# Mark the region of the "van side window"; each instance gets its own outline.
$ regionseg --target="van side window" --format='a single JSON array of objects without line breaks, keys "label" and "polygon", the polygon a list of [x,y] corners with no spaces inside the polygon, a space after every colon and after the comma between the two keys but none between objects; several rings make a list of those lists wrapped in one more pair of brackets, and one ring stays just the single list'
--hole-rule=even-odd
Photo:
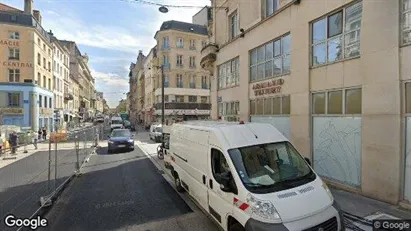
[{"label": "van side window", "polygon": [[221,184],[220,175],[225,172],[230,171],[229,167],[225,158],[223,154],[219,150],[215,149],[211,149],[211,152],[212,170],[214,178],[217,182]]}]

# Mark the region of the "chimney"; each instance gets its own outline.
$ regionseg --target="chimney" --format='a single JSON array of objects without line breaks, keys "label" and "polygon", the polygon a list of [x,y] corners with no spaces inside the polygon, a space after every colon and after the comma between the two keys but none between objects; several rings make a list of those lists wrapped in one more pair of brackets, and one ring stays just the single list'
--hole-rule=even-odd
[{"label": "chimney", "polygon": [[24,0],[24,12],[27,14],[32,14],[33,12],[33,0]]},{"label": "chimney", "polygon": [[42,18],[40,13],[41,12],[37,10],[33,10],[33,15],[34,17],[41,26],[42,23]]},{"label": "chimney", "polygon": [[139,55],[143,53],[143,51],[141,50],[139,50]]}]

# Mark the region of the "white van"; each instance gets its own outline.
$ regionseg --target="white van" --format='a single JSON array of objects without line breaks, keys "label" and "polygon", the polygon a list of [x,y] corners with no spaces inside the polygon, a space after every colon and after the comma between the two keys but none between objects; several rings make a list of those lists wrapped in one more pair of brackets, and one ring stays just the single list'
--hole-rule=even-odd
[{"label": "white van", "polygon": [[222,228],[227,231],[263,231],[267,230],[292,231],[311,230],[315,231],[338,230],[345,230],[341,211],[327,186],[314,171],[310,166],[308,159],[303,158],[287,139],[273,125],[260,123],[233,123],[205,122],[186,122],[179,124],[173,124],[170,136],[171,169],[175,180],[176,187],[179,192],[187,191],[190,195],[202,209],[209,213]]},{"label": "white van", "polygon": [[162,138],[162,125],[160,124],[153,124],[150,126],[149,137],[150,139],[155,141],[156,142],[160,142]]},{"label": "white van", "polygon": [[123,126],[123,121],[121,117],[114,116],[116,117],[112,117],[110,121],[110,126],[111,130],[117,129],[121,129]]}]

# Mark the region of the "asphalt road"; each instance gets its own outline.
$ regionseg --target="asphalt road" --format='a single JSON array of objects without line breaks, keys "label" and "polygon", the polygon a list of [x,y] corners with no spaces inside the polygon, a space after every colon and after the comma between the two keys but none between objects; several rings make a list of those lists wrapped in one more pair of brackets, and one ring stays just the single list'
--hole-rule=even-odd
[{"label": "asphalt road", "polygon": [[47,215],[50,225],[42,230],[75,230],[79,231],[102,230],[132,229],[132,227],[158,220],[162,220],[191,213],[192,210],[162,176],[161,172],[156,168],[142,151],[136,147],[134,151],[125,153],[107,154],[107,150],[104,146],[94,155],[83,169],[83,175],[73,180],[63,193]]}]

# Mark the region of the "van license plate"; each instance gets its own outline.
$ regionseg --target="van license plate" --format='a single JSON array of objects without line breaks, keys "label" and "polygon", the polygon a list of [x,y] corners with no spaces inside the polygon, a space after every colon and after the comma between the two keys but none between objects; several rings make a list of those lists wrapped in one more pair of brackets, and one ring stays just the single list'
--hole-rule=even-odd
[{"label": "van license plate", "polygon": [[118,145],[118,147],[122,148],[126,146],[124,145]]}]

